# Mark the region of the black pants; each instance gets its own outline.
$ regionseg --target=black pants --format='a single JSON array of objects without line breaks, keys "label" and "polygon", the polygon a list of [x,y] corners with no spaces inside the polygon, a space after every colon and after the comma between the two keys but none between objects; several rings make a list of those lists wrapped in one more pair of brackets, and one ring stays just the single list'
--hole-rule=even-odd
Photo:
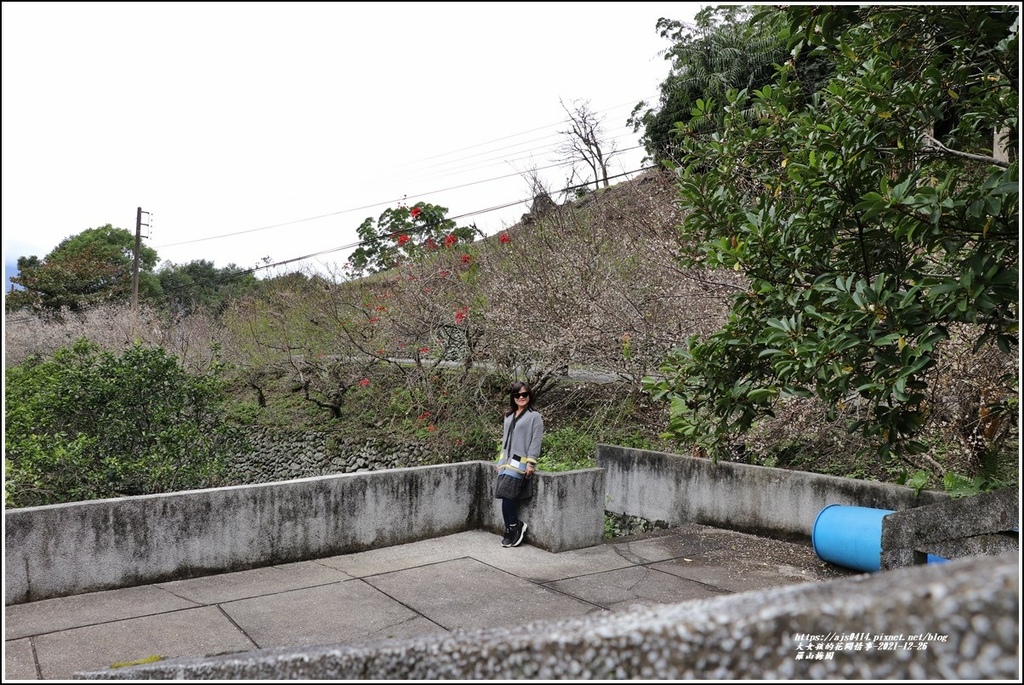
[{"label": "black pants", "polygon": [[505,527],[507,528],[517,524],[518,523],[519,499],[512,499],[502,498],[502,511]]}]

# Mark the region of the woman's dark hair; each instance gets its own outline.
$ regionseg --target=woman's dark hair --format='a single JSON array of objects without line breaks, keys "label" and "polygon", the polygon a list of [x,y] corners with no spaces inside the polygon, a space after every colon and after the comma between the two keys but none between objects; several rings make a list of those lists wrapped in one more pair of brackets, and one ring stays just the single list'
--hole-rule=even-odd
[{"label": "woman's dark hair", "polygon": [[532,411],[535,400],[535,395],[529,385],[525,382],[517,381],[512,384],[509,389],[509,409],[506,413],[506,416],[515,412],[519,408],[516,404],[514,395],[521,392],[527,392],[530,394],[528,403],[526,409]]}]

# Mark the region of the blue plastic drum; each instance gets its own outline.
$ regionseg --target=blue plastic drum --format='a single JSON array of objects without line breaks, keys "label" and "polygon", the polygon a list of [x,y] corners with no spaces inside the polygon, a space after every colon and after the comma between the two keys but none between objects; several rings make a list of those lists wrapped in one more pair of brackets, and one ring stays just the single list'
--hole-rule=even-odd
[{"label": "blue plastic drum", "polygon": [[[840,566],[866,572],[875,572],[881,569],[881,537],[882,519],[895,510],[831,504],[822,509],[817,516],[812,529],[812,544],[816,553],[821,559]],[[948,559],[929,554],[927,563],[942,563]]]}]

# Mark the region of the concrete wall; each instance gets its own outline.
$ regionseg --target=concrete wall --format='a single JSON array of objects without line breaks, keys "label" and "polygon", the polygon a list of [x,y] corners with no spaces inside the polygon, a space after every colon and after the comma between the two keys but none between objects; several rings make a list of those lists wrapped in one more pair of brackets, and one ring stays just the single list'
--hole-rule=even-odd
[{"label": "concrete wall", "polygon": [[[270,483],[10,510],[5,511],[5,603],[9,604],[351,553],[480,528],[501,533],[500,502],[493,498],[494,471],[490,462],[476,462],[333,475]],[[529,524],[530,544],[555,553],[601,543],[605,510],[675,524],[691,522],[776,537],[808,540],[816,515],[830,503],[900,510],[949,499],[942,493],[924,491],[916,497],[910,488],[800,472],[711,461],[655,452],[599,445],[596,469],[562,473],[537,473],[537,495],[521,507],[521,518]]]},{"label": "concrete wall", "polygon": [[[501,531],[500,509],[493,498],[493,467],[484,461],[308,478],[272,483],[103,500],[5,511],[5,604],[11,604],[345,554],[441,536],[477,528]],[[599,544],[603,529],[603,471],[595,469],[582,472],[539,475],[537,497],[521,513],[530,525],[531,544],[554,552]]]},{"label": "concrete wall", "polygon": [[691,522],[786,539],[809,539],[817,514],[828,504],[851,505],[897,511],[947,500],[946,493],[923,491],[918,495],[908,487],[757,466],[720,462],[678,455],[599,444],[597,451],[597,466],[606,470],[607,510],[666,522],[672,525]]},{"label": "concrete wall", "polygon": [[[528,524],[529,544],[555,553],[600,544],[603,538],[605,502],[605,473],[603,469],[588,469],[561,473],[537,473],[536,493],[532,499],[523,501],[520,507],[520,518]],[[503,530],[503,523],[500,500],[493,499],[493,484],[488,484],[489,494],[492,499],[490,515],[480,527],[500,534]]]}]

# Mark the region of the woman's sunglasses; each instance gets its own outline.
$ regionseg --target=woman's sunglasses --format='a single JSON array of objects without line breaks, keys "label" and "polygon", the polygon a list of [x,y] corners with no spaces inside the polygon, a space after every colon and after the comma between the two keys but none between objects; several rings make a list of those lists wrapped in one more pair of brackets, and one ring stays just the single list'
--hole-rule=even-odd
[{"label": "woman's sunglasses", "polygon": [[529,392],[521,392],[517,393],[512,393],[512,397],[515,398],[527,398],[531,395],[530,394]]}]

